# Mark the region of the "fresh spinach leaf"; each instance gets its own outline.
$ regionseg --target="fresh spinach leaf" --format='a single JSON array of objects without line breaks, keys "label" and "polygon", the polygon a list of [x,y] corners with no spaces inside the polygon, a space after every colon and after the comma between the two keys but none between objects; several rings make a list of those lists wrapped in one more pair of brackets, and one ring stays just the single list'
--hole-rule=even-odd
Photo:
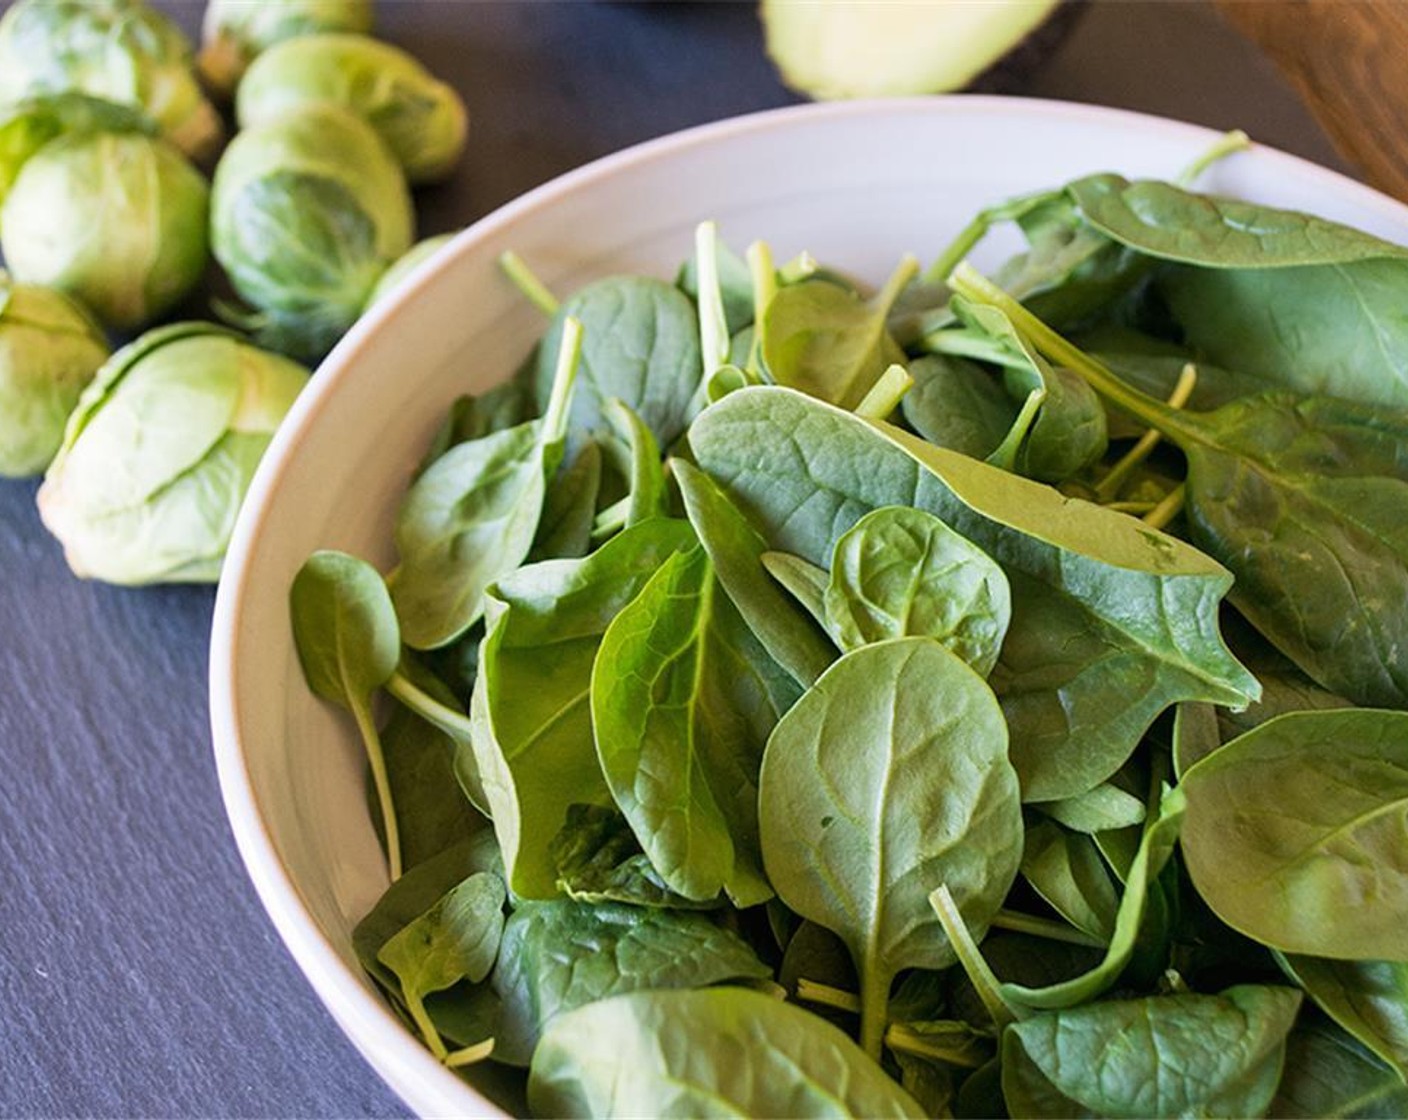
[{"label": "fresh spinach leaf", "polygon": [[[717,276],[727,330],[730,335],[735,335],[752,325],[754,317],[754,296],[752,276],[748,263],[720,241],[717,245]],[[698,305],[700,301],[700,278],[699,259],[697,255],[688,257],[680,267],[675,284]]]},{"label": "fresh spinach leaf", "polygon": [[874,300],[865,301],[838,285],[817,278],[780,288],[764,310],[762,356],[773,381],[845,408],[854,409],[886,369],[904,356],[885,330],[890,307],[918,270],[916,261],[907,257]]},{"label": "fresh spinach leaf", "polygon": [[484,613],[484,589],[525,561],[535,538],[550,480],[561,460],[569,405],[573,398],[581,345],[581,325],[569,316],[564,323],[555,359],[552,395],[541,419],[454,446],[414,482],[399,512],[394,535],[401,562],[389,581],[404,642],[415,649],[429,649],[447,645],[469,629]]},{"label": "fresh spinach leaf", "polygon": [[1281,1076],[1287,1039],[1301,1000],[1294,989],[1246,985],[1231,988],[1217,996],[1185,994],[1116,1001],[1035,1016],[1008,1027],[1003,1036],[1003,1092],[1012,1115],[1027,1117],[1072,1117],[1195,1116],[1236,1118],[1261,1115],[1269,1106]]},{"label": "fresh spinach leaf", "polygon": [[705,915],[609,904],[589,905],[566,900],[523,904],[509,917],[492,983],[504,1006],[494,1056],[498,1061],[527,1066],[543,1029],[558,1015],[587,1004],[626,992],[675,988],[700,988],[730,980],[771,978],[772,972],[737,935],[718,926]]},{"label": "fresh spinach leaf", "polygon": [[767,652],[803,686],[810,686],[835,659],[835,650],[820,629],[806,619],[769,575],[762,562],[769,544],[712,479],[687,461],[672,459],[672,473],[678,482],[691,525],[708,554],[721,584]]},{"label": "fresh spinach leaf", "polygon": [[550,851],[573,803],[610,805],[610,794],[593,745],[590,706],[591,673],[598,646],[610,622],[672,553],[694,547],[694,533],[681,521],[657,519],[626,529],[584,559],[546,561],[524,567],[500,580],[488,593],[487,626],[470,713],[473,753],[504,858],[509,888],[523,898],[552,898],[557,892],[557,870]]},{"label": "fresh spinach leaf", "polygon": [[1408,416],[1332,398],[1270,393],[1234,402],[1210,414],[1196,414],[1172,409],[1130,388],[971,270],[959,269],[954,282],[965,295],[1003,308],[1044,353],[1080,372],[1098,391],[1176,443],[1188,458],[1187,516],[1195,543],[1226,564],[1237,578],[1231,599],[1265,636],[1319,684],[1356,702],[1391,706],[1408,703],[1408,646],[1397,638],[1408,625],[1408,461],[1402,450],[1408,440]]},{"label": "fresh spinach leaf", "polygon": [[[403,867],[407,870],[489,826],[484,817],[475,809],[459,785],[455,773],[455,740],[410,710],[399,705],[393,711],[381,734],[389,788],[398,819],[398,831]],[[385,835],[379,807],[373,800],[374,822]]]},{"label": "fresh spinach leaf", "polygon": [[837,933],[850,949],[861,980],[862,1048],[878,1059],[891,983],[902,967],[942,968],[953,962],[952,952],[929,906],[927,897],[935,882],[947,882],[969,922],[982,928],[996,911],[1015,877],[1020,857],[1022,823],[1015,774],[1006,758],[1006,728],[992,691],[967,665],[930,638],[906,638],[865,646],[840,658],[777,724],[764,755],[759,800],[764,861],[771,881],[789,908]]},{"label": "fresh spinach leaf", "polygon": [[402,874],[402,854],[397,818],[382,745],[372,711],[372,696],[395,674],[400,652],[400,636],[392,601],[380,574],[365,562],[341,552],[317,551],[302,565],[290,589],[291,622],[299,659],[307,684],[315,694],[349,710],[356,721],[366,751],[383,824],[390,876],[394,882]]},{"label": "fresh spinach leaf", "polygon": [[1140,825],[1145,820],[1146,812],[1143,802],[1111,782],[1105,782],[1074,798],[1041,803],[1038,807],[1043,813],[1069,829],[1088,834]]},{"label": "fresh spinach leaf", "polygon": [[642,418],[661,447],[670,447],[686,427],[703,376],[696,311],[688,296],[660,280],[635,276],[599,279],[564,301],[539,346],[535,385],[539,407],[547,410],[555,373],[552,356],[558,352],[568,318],[581,321],[583,336],[579,377],[567,424],[573,447],[582,438],[598,436],[606,431],[602,410],[607,400],[620,399]]},{"label": "fresh spinach leaf", "polygon": [[649,859],[672,890],[693,900],[708,901],[725,889],[739,908],[761,903],[773,893],[762,875],[757,836],[757,774],[765,744],[779,716],[799,695],[793,682],[758,643],[717,584],[707,552],[700,546],[668,558],[606,630],[596,657],[591,684],[592,719],[598,755],[614,799],[627,818]]},{"label": "fresh spinach leaf", "polygon": [[1348,709],[1287,714],[1250,731],[1188,769],[1180,787],[1188,802],[1181,846],[1192,881],[1213,911],[1232,928],[1283,952],[1345,960],[1408,960],[1408,712]]},{"label": "fresh spinach leaf", "polygon": [[837,540],[831,563],[831,576],[823,600],[829,628],[844,651],[889,638],[916,636],[933,637],[985,677],[993,670],[1010,618],[1010,591],[1004,574],[988,555],[927,511],[901,506],[886,506],[865,515]]},{"label": "fresh spinach leaf", "polygon": [[594,1003],[558,1017],[548,1028],[534,1056],[529,1085],[529,1103],[535,1115],[564,1117],[702,1115],[817,1117],[923,1117],[920,1107],[842,1032],[809,1013],[761,993],[737,988],[718,988],[699,991],[637,992]]},{"label": "fresh spinach leaf", "polygon": [[485,978],[493,967],[504,926],[503,909],[505,894],[502,880],[491,872],[479,872],[460,883],[383,944],[377,952],[378,960],[398,978],[403,999],[431,1051],[443,1061],[448,1053],[422,1002],[429,993],[445,990],[463,979],[476,983]]},{"label": "fresh spinach leaf", "polygon": [[624,525],[633,525],[650,518],[667,514],[667,484],[659,446],[650,430],[636,413],[621,400],[611,399],[602,405],[602,415],[609,433],[604,442],[606,456],[626,481],[627,489],[624,512]]},{"label": "fresh spinach leaf", "polygon": [[1018,407],[1003,387],[1002,381],[973,361],[945,353],[923,356],[909,364],[909,372],[916,383],[901,403],[902,416],[911,427],[930,443],[979,459],[987,459],[997,451],[1017,419]]}]

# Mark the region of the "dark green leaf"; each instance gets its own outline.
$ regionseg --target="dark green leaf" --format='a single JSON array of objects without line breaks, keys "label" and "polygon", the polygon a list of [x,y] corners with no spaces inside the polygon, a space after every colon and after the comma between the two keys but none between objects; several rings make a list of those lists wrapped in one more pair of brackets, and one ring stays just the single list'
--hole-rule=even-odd
[{"label": "dark green leaf", "polygon": [[1323,1011],[1395,1070],[1408,1087],[1408,961],[1341,961],[1277,953],[1277,960],[1290,978],[1300,985]]},{"label": "dark green leaf", "polygon": [[1284,1075],[1266,1115],[1279,1120],[1399,1120],[1408,1115],[1408,1088],[1393,1070],[1381,1064],[1349,1035],[1328,1023],[1308,1021],[1297,1026],[1288,1037]]},{"label": "dark green leaf", "polygon": [[794,1118],[923,1117],[918,1105],[836,1028],[802,1010],[757,992],[732,987],[699,991],[638,992],[599,1002],[558,1018],[548,1029],[534,1057],[528,1099],[534,1114],[563,1117],[612,1116],[785,1116]]},{"label": "dark green leaf", "polygon": [[615,995],[639,990],[703,987],[735,979],[771,977],[772,973],[737,935],[719,927],[705,915],[609,904],[589,905],[568,901],[524,904],[509,917],[493,982],[504,1008],[494,1057],[509,1064],[527,1065],[542,1031],[559,1014]]}]

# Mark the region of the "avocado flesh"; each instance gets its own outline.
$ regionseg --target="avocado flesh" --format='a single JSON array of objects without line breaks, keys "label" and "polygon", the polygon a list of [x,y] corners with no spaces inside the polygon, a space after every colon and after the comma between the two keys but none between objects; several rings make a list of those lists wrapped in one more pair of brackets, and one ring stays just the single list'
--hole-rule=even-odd
[{"label": "avocado flesh", "polygon": [[769,52],[787,85],[817,99],[918,95],[962,89],[1025,40],[1059,8],[1062,0],[762,0],[760,11]]}]

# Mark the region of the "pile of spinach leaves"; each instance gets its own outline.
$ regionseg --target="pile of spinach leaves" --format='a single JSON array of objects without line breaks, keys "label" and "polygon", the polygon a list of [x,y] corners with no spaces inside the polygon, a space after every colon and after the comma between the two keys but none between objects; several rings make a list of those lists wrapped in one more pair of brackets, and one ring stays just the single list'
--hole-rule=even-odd
[{"label": "pile of spinach leaves", "polygon": [[[535,1115],[976,1116],[1403,1116],[1408,1100],[1408,249],[1316,218],[1105,174],[1012,201],[982,213],[925,276],[909,258],[873,297],[806,256],[777,266],[763,243],[736,258],[706,223],[678,280],[607,277],[557,305],[536,282],[531,291],[552,320],[536,353],[511,382],[457,405],[411,486],[395,529],[400,563],[386,575],[342,553],[312,556],[291,589],[294,635],[312,689],[353,714],[370,758],[370,804],[394,882],[354,935],[363,965],[438,1058],[452,1068],[490,1061]],[[1016,221],[1029,247],[988,280],[959,261],[996,221]]]}]

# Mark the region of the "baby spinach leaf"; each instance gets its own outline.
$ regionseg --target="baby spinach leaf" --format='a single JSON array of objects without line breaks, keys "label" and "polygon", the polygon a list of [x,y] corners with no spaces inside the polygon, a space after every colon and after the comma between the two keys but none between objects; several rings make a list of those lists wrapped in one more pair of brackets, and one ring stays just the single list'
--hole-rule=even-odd
[{"label": "baby spinach leaf", "polygon": [[934,882],[946,883],[971,924],[984,928],[1012,884],[1020,858],[1022,827],[1016,777],[1006,757],[1007,730],[992,692],[967,665],[930,638],[906,638],[865,646],[840,658],[777,724],[764,755],[759,800],[764,861],[772,883],[790,909],[836,932],[849,946],[861,979],[862,1048],[878,1058],[891,982],[902,967],[943,968],[953,961],[952,951],[927,901]]},{"label": "baby spinach leaf", "polygon": [[838,539],[832,559],[830,581],[823,598],[829,628],[844,650],[895,637],[922,636],[935,638],[985,677],[993,670],[1010,618],[1010,590],[1001,569],[981,550],[930,513],[909,507],[886,506],[867,514]]},{"label": "baby spinach leaf", "polygon": [[601,444],[593,440],[584,443],[571,465],[560,470],[545,497],[533,545],[528,558],[529,562],[546,559],[575,559],[586,555],[591,550],[591,536],[602,479],[602,461]]},{"label": "baby spinach leaf", "polygon": [[365,747],[383,823],[390,874],[393,881],[402,874],[402,855],[395,810],[381,741],[372,712],[372,697],[395,673],[400,653],[400,636],[393,604],[380,574],[367,563],[341,552],[326,550],[315,552],[301,567],[290,589],[291,623],[300,663],[310,689],[317,695],[349,710],[355,719]]},{"label": "baby spinach leaf", "polygon": [[352,938],[353,951],[362,965],[377,982],[398,998],[400,990],[396,976],[378,960],[378,952],[393,936],[430,908],[457,884],[480,872],[501,873],[502,864],[493,835],[485,829],[464,841],[455,844],[410,869],[399,879],[393,882],[371,910],[354,928]]},{"label": "baby spinach leaf", "polygon": [[585,559],[548,561],[524,567],[502,579],[488,594],[487,627],[470,713],[474,756],[503,855],[510,889],[524,898],[550,898],[556,894],[557,871],[550,850],[573,803],[609,805],[610,796],[593,743],[589,699],[592,666],[600,641],[611,621],[673,552],[692,547],[696,541],[687,523],[657,519],[626,529]]},{"label": "baby spinach leaf", "polygon": [[890,306],[917,271],[917,262],[908,257],[872,301],[864,301],[846,289],[824,280],[814,279],[781,288],[768,303],[763,320],[762,357],[774,381],[847,409],[854,409],[888,366],[904,357],[885,329]]},{"label": "baby spinach leaf", "polygon": [[550,854],[558,872],[557,887],[570,898],[583,903],[620,902],[634,905],[678,909],[710,909],[724,904],[720,898],[698,901],[688,899],[671,890],[645,854],[626,820],[616,808],[597,805],[575,804],[570,806],[562,829],[550,844]]},{"label": "baby spinach leaf", "polygon": [[672,473],[678,482],[691,524],[709,555],[719,581],[767,652],[804,687],[813,683],[835,658],[835,651],[821,631],[798,612],[794,604],[769,575],[761,560],[769,545],[712,479],[685,460],[672,460]]},{"label": "baby spinach leaf", "polygon": [[494,1057],[513,1065],[527,1065],[542,1031],[561,1013],[619,994],[638,990],[701,987],[744,978],[771,978],[772,972],[737,935],[720,927],[704,915],[609,904],[589,905],[567,901],[522,904],[509,918],[492,983],[504,1006]]},{"label": "baby spinach leaf", "polygon": [[798,1118],[923,1117],[920,1107],[842,1032],[805,1011],[760,993],[734,987],[697,991],[637,992],[598,1002],[558,1017],[547,1029],[534,1056],[529,1085],[529,1103],[534,1115],[572,1117],[607,1116],[785,1116]]},{"label": "baby spinach leaf", "polygon": [[[397,704],[381,734],[389,787],[398,818],[398,830],[403,866],[407,871],[489,825],[465,796],[454,775],[455,743],[449,736],[407,708]],[[374,822],[382,829],[379,806],[373,801]]]},{"label": "baby spinach leaf", "polygon": [[601,435],[606,429],[601,409],[609,399],[619,398],[643,419],[661,447],[669,447],[684,430],[703,376],[695,308],[687,295],[660,280],[634,276],[604,278],[586,286],[563,303],[539,346],[535,388],[539,406],[546,410],[554,377],[553,356],[558,352],[567,318],[581,321],[583,332],[579,381],[567,423],[575,443],[583,437]]},{"label": "baby spinach leaf", "polygon": [[1266,1115],[1279,1120],[1326,1120],[1330,1118],[1380,1118],[1394,1120],[1408,1114],[1408,1088],[1393,1070],[1377,1061],[1373,1055],[1348,1034],[1328,1022],[1309,1020],[1300,1022],[1288,1037],[1284,1075]]},{"label": "baby spinach leaf", "polygon": [[1004,385],[1009,396],[1019,401],[1036,394],[1039,404],[1025,432],[1018,432],[1012,468],[1029,477],[1055,483],[1075,475],[1105,454],[1108,442],[1104,407],[1095,393],[1078,375],[1051,366],[1025,341],[1004,313],[992,308],[958,299],[955,304],[961,318],[1005,352]]},{"label": "baby spinach leaf", "polygon": [[1332,395],[1399,411],[1408,407],[1408,326],[1400,312],[1408,289],[1408,260],[1377,259],[1292,269],[1252,268],[1232,271],[1185,267],[1168,268],[1161,277],[1159,288],[1191,345],[1210,361],[1268,379],[1299,392]]},{"label": "baby spinach leaf", "polygon": [[1071,1117],[1194,1116],[1236,1118],[1261,1115],[1270,1103],[1281,1076],[1287,1038],[1300,1003],[1300,994],[1292,989],[1244,985],[1215,996],[1187,994],[1108,1002],[1033,1017],[1008,1027],[1003,1036],[1003,1092],[1012,1115],[1027,1117]]},{"label": "baby spinach leaf", "polygon": [[976,363],[957,356],[937,354],[920,357],[907,367],[916,384],[900,403],[903,417],[911,427],[930,443],[979,459],[988,459],[998,448],[1018,417],[1018,409],[998,379]]},{"label": "baby spinach leaf", "polygon": [[385,942],[377,952],[378,961],[398,977],[403,1000],[433,1053],[443,1060],[448,1052],[424,1007],[423,1000],[429,993],[443,990],[465,978],[476,983],[488,975],[497,955],[504,924],[502,909],[505,898],[502,880],[491,872],[476,873],[449,891],[430,908]]},{"label": "baby spinach leaf", "polygon": [[1084,220],[1110,238],[1145,255],[1209,269],[1280,269],[1386,259],[1408,261],[1408,249],[1343,225],[1308,214],[1194,192],[1168,182],[1153,180],[1131,181],[1108,172],[1077,180],[1065,188]]},{"label": "baby spinach leaf", "polygon": [[453,446],[511,428],[535,418],[531,386],[526,381],[523,369],[511,378],[479,395],[465,394],[456,399],[441,427],[433,438],[417,474],[421,473]]},{"label": "baby spinach leaf", "polygon": [[[1022,656],[1011,671],[994,673],[994,684],[1004,701],[1027,800],[1052,800],[1084,793],[1119,768],[1160,710],[1182,699],[1203,699],[1240,706],[1257,696],[1257,682],[1229,655],[1218,631],[1216,604],[1231,583],[1227,571],[1204,555],[1125,516],[1066,498],[1049,488],[923,442],[886,424],[861,420],[784,388],[760,387],[738,391],[706,410],[691,428],[691,445],[701,467],[715,478],[749,520],[766,532],[769,546],[827,564],[838,538],[867,512],[886,505],[910,505],[933,513],[999,562],[1013,587],[1013,617],[1002,656],[1017,643]],[[1071,652],[1084,641],[1088,655]]]},{"label": "baby spinach leaf", "polygon": [[1222,739],[1216,708],[1205,703],[1184,703],[1177,706],[1173,728],[1173,760],[1176,774],[1180,777],[1192,766],[1221,747]]},{"label": "baby spinach leaf", "polygon": [[706,551],[698,546],[669,558],[607,628],[596,657],[591,684],[592,720],[599,758],[611,792],[653,864],[671,889],[693,900],[711,900],[724,888],[739,908],[760,903],[772,894],[762,875],[757,836],[757,775],[764,745],[779,716],[798,695],[794,682],[771,661],[718,587]]},{"label": "baby spinach leaf", "polygon": [[1084,834],[1066,831],[1053,822],[1043,821],[1027,828],[1021,865],[1021,874],[1039,895],[1072,926],[1105,942],[1113,936],[1119,903],[1114,884],[1092,840]]},{"label": "baby spinach leaf", "polygon": [[1408,624],[1408,461],[1401,452],[1408,440],[1408,416],[1332,398],[1270,393],[1237,401],[1207,415],[1174,410],[1128,387],[971,270],[960,269],[954,281],[964,294],[1002,307],[1045,353],[1082,373],[1100,392],[1178,444],[1188,458],[1187,515],[1195,542],[1229,567],[1237,578],[1232,600],[1276,646],[1321,685],[1359,703],[1389,705],[1408,704],[1408,646],[1398,638]]},{"label": "baby spinach leaf", "polygon": [[1408,961],[1345,961],[1276,953],[1276,959],[1288,976],[1298,984],[1323,1011],[1396,1071],[1408,1087]]},{"label": "baby spinach leaf", "polygon": [[461,635],[483,615],[485,588],[523,562],[533,545],[550,479],[561,460],[569,404],[573,398],[581,344],[581,324],[569,317],[564,323],[555,357],[553,394],[541,419],[457,445],[436,461],[413,484],[399,512],[394,534],[401,561],[390,582],[404,642],[415,649],[443,647]]},{"label": "baby spinach leaf", "polygon": [[1147,815],[1142,801],[1110,782],[1104,782],[1085,793],[1069,799],[1041,803],[1038,807],[1043,813],[1067,828],[1082,833],[1091,834],[1108,830],[1141,825]]},{"label": "baby spinach leaf", "polygon": [[1224,746],[1186,771],[1181,787],[1188,801],[1182,851],[1193,883],[1215,913],[1232,928],[1283,952],[1345,960],[1408,960],[1408,746],[1408,713],[1348,709],[1288,714],[1268,722]]}]

